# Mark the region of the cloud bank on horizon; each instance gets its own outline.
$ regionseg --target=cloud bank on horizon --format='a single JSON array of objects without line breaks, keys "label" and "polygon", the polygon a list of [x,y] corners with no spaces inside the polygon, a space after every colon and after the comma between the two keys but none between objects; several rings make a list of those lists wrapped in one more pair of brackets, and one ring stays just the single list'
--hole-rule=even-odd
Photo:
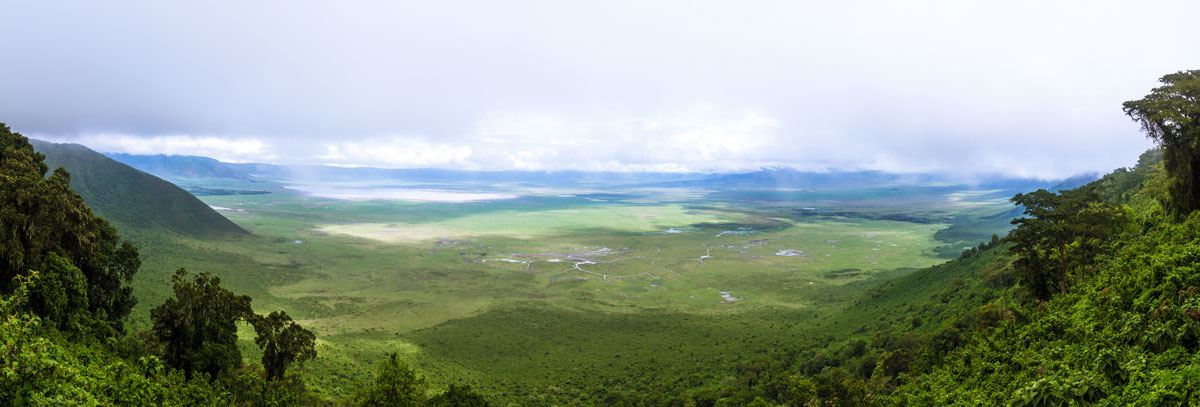
[{"label": "cloud bank on horizon", "polygon": [[1120,109],[1121,102],[1143,97],[1164,73],[1200,67],[1192,19],[1200,10],[1194,1],[904,1],[782,2],[631,1],[573,2],[520,0],[511,2],[193,2],[8,2],[1,6],[0,52],[7,60],[0,73],[0,120],[29,136],[84,144],[104,152],[203,155],[227,161],[494,170],[743,171],[764,167],[1007,174],[1051,178],[1130,165],[1150,144]]}]

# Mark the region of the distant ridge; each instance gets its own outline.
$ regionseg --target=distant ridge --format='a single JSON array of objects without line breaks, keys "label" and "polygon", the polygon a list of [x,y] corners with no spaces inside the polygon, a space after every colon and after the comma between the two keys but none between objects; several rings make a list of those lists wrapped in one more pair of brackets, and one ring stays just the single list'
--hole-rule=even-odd
[{"label": "distant ridge", "polygon": [[1102,177],[1102,174],[1095,172],[1091,172],[1089,173],[1084,173],[1078,174],[1063,180],[1049,189],[1050,192],[1055,192],[1077,188],[1092,182],[1098,180]]},{"label": "distant ridge", "polygon": [[63,167],[71,174],[71,186],[96,213],[118,226],[124,233],[127,229],[146,230],[165,229],[182,235],[195,236],[240,235],[248,233],[201,201],[174,184],[121,163],[79,144],[59,144],[30,139],[34,149],[46,156],[45,162],[51,169]]},{"label": "distant ridge", "polygon": [[894,173],[874,170],[814,172],[783,168],[767,168],[751,172],[720,174],[711,174],[701,179],[664,183],[659,184],[665,186],[684,186],[734,188],[795,188],[821,190],[872,188],[887,188],[904,185],[911,186],[947,186],[968,187],[974,189],[994,189],[1018,191],[1031,191],[1048,186],[1059,181],[1054,181],[999,175],[980,176],[972,179],[953,176],[949,174],[927,173]]},{"label": "distant ridge", "polygon": [[769,168],[745,173],[722,174],[711,177],[708,182],[738,185],[747,185],[777,187],[823,188],[846,188],[879,187],[901,184],[926,184],[939,182],[938,177],[928,174],[901,174],[878,171],[844,171],[822,172],[807,172],[784,168]]},{"label": "distant ridge", "polygon": [[363,179],[394,180],[428,183],[450,183],[473,182],[483,184],[532,184],[577,186],[592,183],[618,183],[640,187],[689,187],[731,189],[792,188],[798,189],[827,190],[870,188],[889,188],[899,186],[950,186],[973,189],[991,189],[1018,192],[1029,192],[1043,188],[1064,189],[1076,187],[1097,179],[1099,174],[1082,174],[1063,180],[1049,180],[996,174],[968,177],[942,173],[895,173],[870,170],[816,172],[782,168],[767,168],[741,173],[684,173],[553,171],[483,171],[440,169],[392,169],[365,167],[341,167],[325,165],[284,165],[253,163],[228,163],[201,156],[108,154],[114,160],[184,186],[191,180],[224,180],[246,182],[350,182]]},{"label": "distant ridge", "polygon": [[105,155],[114,160],[144,172],[169,180],[214,179],[249,181],[255,179],[251,174],[212,158],[199,156],[159,155],[136,155],[120,153],[110,153]]}]

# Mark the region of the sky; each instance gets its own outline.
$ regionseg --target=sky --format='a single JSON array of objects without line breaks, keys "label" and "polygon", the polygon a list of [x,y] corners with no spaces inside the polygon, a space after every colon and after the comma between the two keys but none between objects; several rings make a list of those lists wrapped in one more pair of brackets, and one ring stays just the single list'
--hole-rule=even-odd
[{"label": "sky", "polygon": [[773,167],[807,170],[866,170],[992,174],[1054,178],[1133,165],[1139,153],[1153,145],[1121,110],[1121,102],[1145,96],[1165,73],[1200,68],[1200,42],[1193,19],[1200,11],[1197,1],[622,1],[203,1],[40,2],[0,0],[0,121],[29,137],[82,144],[103,152],[198,155],[234,162],[487,170],[737,172]]}]

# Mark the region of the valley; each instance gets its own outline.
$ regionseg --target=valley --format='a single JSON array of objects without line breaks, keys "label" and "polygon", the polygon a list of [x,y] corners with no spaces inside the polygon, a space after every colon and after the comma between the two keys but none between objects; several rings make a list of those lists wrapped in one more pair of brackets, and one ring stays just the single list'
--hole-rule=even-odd
[{"label": "valley", "polygon": [[[682,383],[721,381],[739,361],[847,340],[871,329],[843,322],[842,311],[876,283],[945,261],[939,252],[960,251],[1007,229],[1004,222],[994,222],[967,235],[975,241],[938,240],[939,233],[1010,211],[1005,190],[936,186],[900,186],[892,188],[715,190],[694,186],[652,186],[597,182],[583,186],[456,183],[328,182],[319,187],[297,186],[284,179],[265,184],[212,179],[175,182],[210,189],[239,190],[266,189],[272,193],[199,195],[202,200],[252,235],[221,240],[145,239],[143,279],[134,283],[139,297],[154,305],[174,267],[212,271],[237,292],[253,296],[255,309],[284,309],[317,335],[320,357],[306,364],[304,376],[316,392],[335,399],[369,376],[380,355],[395,351],[436,387],[466,383],[504,404],[554,403],[595,398],[612,389],[658,390]],[[241,341],[248,361],[260,354],[250,341]],[[503,199],[420,199],[425,198],[498,197]],[[247,325],[243,338],[253,337]]]}]

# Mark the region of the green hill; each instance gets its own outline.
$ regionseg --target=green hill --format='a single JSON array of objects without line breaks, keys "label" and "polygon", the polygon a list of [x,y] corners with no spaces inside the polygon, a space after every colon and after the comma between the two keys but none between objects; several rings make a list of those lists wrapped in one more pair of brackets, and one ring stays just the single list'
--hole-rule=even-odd
[{"label": "green hill", "polygon": [[36,150],[46,156],[45,161],[50,168],[64,167],[71,175],[71,188],[81,196],[94,212],[108,220],[124,231],[142,231],[162,229],[194,237],[247,234],[247,232],[184,190],[166,181],[118,162],[79,144],[59,144],[36,140],[29,140]]}]

